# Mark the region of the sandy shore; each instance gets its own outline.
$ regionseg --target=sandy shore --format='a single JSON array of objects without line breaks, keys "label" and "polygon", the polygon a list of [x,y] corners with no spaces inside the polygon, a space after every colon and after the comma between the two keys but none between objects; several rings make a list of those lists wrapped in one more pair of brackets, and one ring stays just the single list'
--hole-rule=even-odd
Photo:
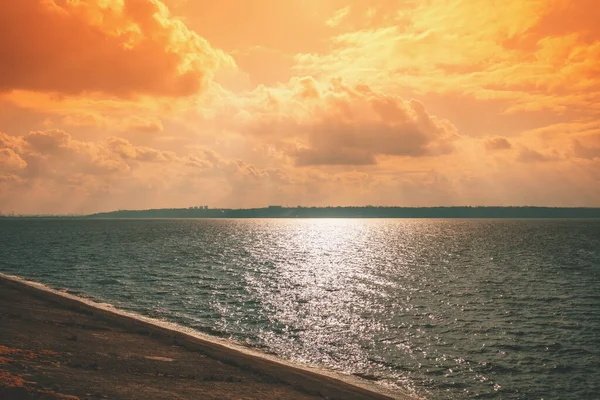
[{"label": "sandy shore", "polygon": [[45,286],[0,274],[0,399],[266,399],[346,399],[350,400],[385,399],[412,399],[406,395],[384,391],[359,380],[318,370],[302,368],[219,339],[212,338],[172,325],[137,316],[50,289]]}]

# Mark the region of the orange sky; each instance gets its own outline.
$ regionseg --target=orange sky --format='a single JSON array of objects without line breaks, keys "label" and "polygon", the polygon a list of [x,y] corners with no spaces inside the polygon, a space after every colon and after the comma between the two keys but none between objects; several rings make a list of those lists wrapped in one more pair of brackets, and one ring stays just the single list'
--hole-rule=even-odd
[{"label": "orange sky", "polygon": [[600,23],[600,8],[595,0],[220,0],[22,0],[0,2],[0,213],[76,213],[131,208],[185,207],[206,204],[213,207],[248,207],[269,205],[515,205],[600,206]]}]

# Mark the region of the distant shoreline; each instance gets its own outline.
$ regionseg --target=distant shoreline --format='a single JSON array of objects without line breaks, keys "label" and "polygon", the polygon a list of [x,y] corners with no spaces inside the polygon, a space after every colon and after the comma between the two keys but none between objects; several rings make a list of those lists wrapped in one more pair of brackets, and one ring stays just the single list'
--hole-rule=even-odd
[{"label": "distant shoreline", "polygon": [[0,219],[7,218],[32,218],[97,219],[158,219],[215,218],[371,218],[377,218],[470,219],[534,218],[555,219],[581,219],[600,218],[600,208],[570,207],[548,207],[526,206],[502,207],[473,207],[463,206],[441,207],[377,207],[373,206],[357,207],[294,207],[272,206],[260,208],[237,209],[219,208],[208,208],[204,207],[149,209],[145,210],[122,210],[82,215],[0,215]]}]

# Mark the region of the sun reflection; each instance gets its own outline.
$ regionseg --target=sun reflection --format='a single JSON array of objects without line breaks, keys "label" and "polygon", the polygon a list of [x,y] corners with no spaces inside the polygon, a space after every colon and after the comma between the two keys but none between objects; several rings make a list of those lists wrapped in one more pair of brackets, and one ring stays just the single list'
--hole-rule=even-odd
[{"label": "sun reflection", "polygon": [[[273,236],[268,239],[269,247],[268,254],[261,252],[255,255],[263,260],[267,256],[273,261],[272,270],[267,274],[249,277],[252,287],[257,290],[263,306],[267,310],[271,326],[279,335],[265,334],[264,340],[280,352],[297,361],[313,364],[320,364],[348,371],[371,371],[371,363],[364,350],[373,346],[379,336],[388,336],[384,322],[386,318],[377,317],[389,312],[385,305],[390,291],[402,285],[381,276],[391,269],[396,269],[397,276],[404,274],[398,266],[409,260],[400,253],[390,256],[388,240],[403,241],[402,237],[387,236],[391,231],[409,233],[412,229],[398,229],[399,221],[390,222],[395,226],[390,232],[387,221],[358,219],[315,219],[309,220],[266,221]],[[410,304],[403,304],[401,308],[409,308]]]}]

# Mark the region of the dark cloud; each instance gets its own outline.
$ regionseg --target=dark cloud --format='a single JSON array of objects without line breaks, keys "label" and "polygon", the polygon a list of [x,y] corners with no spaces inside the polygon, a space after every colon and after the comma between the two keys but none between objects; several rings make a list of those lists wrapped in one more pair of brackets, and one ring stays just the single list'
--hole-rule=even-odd
[{"label": "dark cloud", "polygon": [[490,138],[485,140],[484,145],[486,149],[490,151],[505,150],[512,149],[513,147],[510,141],[507,139],[503,137],[493,137],[495,138]]}]

